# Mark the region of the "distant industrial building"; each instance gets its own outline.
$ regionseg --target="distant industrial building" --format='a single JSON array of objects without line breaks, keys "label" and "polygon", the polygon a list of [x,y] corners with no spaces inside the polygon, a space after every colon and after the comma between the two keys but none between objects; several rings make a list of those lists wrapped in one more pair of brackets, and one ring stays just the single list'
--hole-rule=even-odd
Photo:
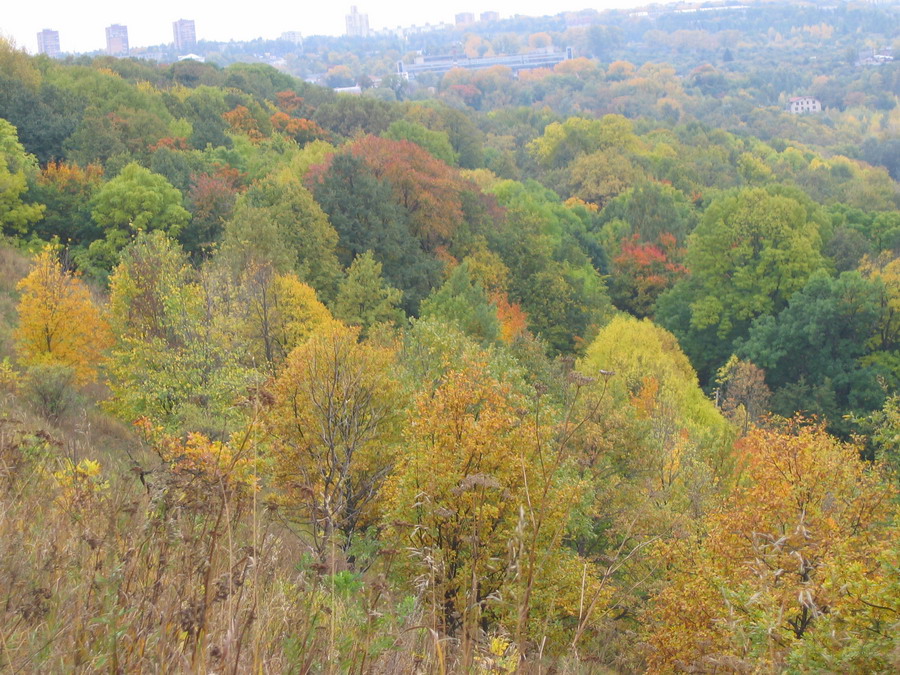
[{"label": "distant industrial building", "polygon": [[172,23],[173,27],[174,45],[177,52],[185,52],[194,49],[197,43],[194,20],[187,20],[181,19]]},{"label": "distant industrial building", "polygon": [[58,31],[45,29],[37,33],[38,54],[44,54],[52,58],[58,57],[61,53],[59,37]]},{"label": "distant industrial building", "polygon": [[124,56],[128,54],[129,50],[128,35],[127,26],[115,24],[106,28],[106,50],[109,55],[118,56]]},{"label": "distant industrial building", "polygon": [[346,15],[345,19],[346,23],[346,35],[353,37],[367,37],[369,34],[369,29],[368,14],[359,13],[357,6],[351,6],[350,10],[350,14]]},{"label": "distant industrial building", "polygon": [[442,74],[454,69],[462,69],[475,71],[498,66],[509,68],[511,75],[515,77],[520,71],[542,68],[551,68],[562,62],[573,58],[573,47],[567,47],[565,51],[542,50],[525,54],[509,55],[479,58],[469,58],[457,55],[418,55],[413,64],[407,64],[402,61],[397,62],[397,73],[402,79],[413,80],[419,75],[425,73],[437,73]]},{"label": "distant industrial building", "polygon": [[470,25],[475,23],[475,17],[474,13],[468,12],[463,12],[455,15],[455,24],[458,26]]},{"label": "distant industrial building", "polygon": [[809,96],[791,98],[789,102],[789,112],[793,114],[798,114],[819,113],[822,109],[821,102],[816,98]]},{"label": "distant industrial building", "polygon": [[494,11],[488,11],[480,13],[480,22],[492,22],[499,21],[500,17],[499,13]]}]

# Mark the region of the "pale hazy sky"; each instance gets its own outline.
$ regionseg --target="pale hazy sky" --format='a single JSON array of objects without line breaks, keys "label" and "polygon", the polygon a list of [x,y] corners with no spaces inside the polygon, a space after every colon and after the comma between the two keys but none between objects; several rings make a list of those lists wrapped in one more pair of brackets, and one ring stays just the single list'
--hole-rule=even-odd
[{"label": "pale hazy sky", "polygon": [[208,0],[197,2],[166,0],[3,0],[0,12],[0,33],[31,53],[37,52],[36,33],[45,28],[59,31],[62,51],[86,52],[105,48],[105,26],[116,23],[127,25],[132,48],[173,42],[172,22],[180,18],[195,20],[198,39],[222,41],[277,38],[284,31],[299,31],[304,35],[341,35],[344,31],[344,17],[353,1],[369,18],[370,29],[404,25],[445,22],[452,23],[456,12],[498,11],[503,18],[518,14],[538,16],[591,7],[596,9],[645,5],[647,0],[568,0],[562,5],[552,0],[456,0],[451,4],[414,0],[350,0],[316,2],[305,0],[289,3],[254,0],[242,3],[214,2]]}]

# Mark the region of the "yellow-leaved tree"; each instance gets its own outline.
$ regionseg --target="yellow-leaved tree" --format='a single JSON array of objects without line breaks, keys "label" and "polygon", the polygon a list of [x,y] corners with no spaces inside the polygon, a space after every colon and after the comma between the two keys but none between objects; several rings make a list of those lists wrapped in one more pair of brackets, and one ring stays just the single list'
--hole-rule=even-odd
[{"label": "yellow-leaved tree", "polygon": [[[673,334],[645,319],[641,320],[623,315],[615,318],[597,335],[580,364],[583,371],[602,380],[603,373],[616,373],[610,380],[610,394],[616,405],[630,411],[633,419],[630,424],[640,436],[641,451],[631,450],[629,456],[619,457],[620,468],[655,506],[678,512],[696,511],[709,496],[710,491],[731,473],[729,442],[734,435],[728,424],[699,386],[696,374]],[[622,451],[613,448],[607,453],[610,457]],[[602,428],[597,433],[608,434],[610,429]]]},{"label": "yellow-leaved tree", "polygon": [[[488,363],[474,360],[444,374],[436,388],[419,394],[406,432],[403,453],[387,489],[391,503],[389,537],[410,553],[406,563],[431,617],[425,620],[434,633],[461,639],[463,655],[483,631],[516,631],[519,654],[526,660],[541,649],[546,653],[566,648],[572,634],[560,628],[588,624],[598,605],[605,608],[605,594],[595,566],[564,545],[567,521],[579,501],[582,484],[567,471],[557,436],[566,436],[566,429],[545,422],[532,403],[512,386],[492,376]],[[464,655],[464,667],[471,666]]]},{"label": "yellow-leaved tree", "polygon": [[245,344],[246,354],[257,367],[265,367],[273,377],[291,351],[334,320],[328,309],[317,297],[316,291],[292,272],[281,274],[277,273],[271,265],[251,263],[241,277],[238,298],[239,304],[237,328],[238,338]]},{"label": "yellow-leaved tree", "polygon": [[380,491],[393,466],[399,432],[401,403],[398,383],[394,375],[394,353],[391,348],[358,341],[359,330],[333,320],[320,326],[314,334],[292,351],[272,389],[271,409],[268,420],[272,441],[271,455],[277,503],[291,519],[304,525],[309,535],[310,548],[320,557],[336,550],[349,550],[358,534],[377,521],[380,501]]},{"label": "yellow-leaved tree", "polygon": [[[602,564],[617,591],[611,601],[618,620],[611,620],[593,636],[588,634],[576,645],[582,655],[627,654],[629,659],[641,652],[634,640],[635,632],[624,628],[641,612],[648,588],[653,588],[660,574],[658,562],[649,555],[655,543],[694,530],[697,519],[718,503],[719,494],[731,484],[734,464],[731,442],[734,432],[699,386],[697,376],[673,335],[650,321],[619,314],[601,330],[578,364],[579,371],[593,380],[585,383],[580,401],[576,401],[574,420],[583,420],[574,431],[573,441],[582,478],[590,483],[578,528],[573,528],[573,539],[580,553]],[[625,669],[640,669],[643,664],[635,663]]]},{"label": "yellow-leaved tree", "polygon": [[17,285],[22,294],[18,307],[19,324],[15,334],[16,350],[22,363],[28,365],[62,365],[71,368],[77,383],[83,384],[96,380],[97,369],[104,357],[104,350],[111,345],[111,333],[103,314],[94,302],[87,286],[77,275],[64,268],[54,247],[48,246],[37,256],[33,270]]}]

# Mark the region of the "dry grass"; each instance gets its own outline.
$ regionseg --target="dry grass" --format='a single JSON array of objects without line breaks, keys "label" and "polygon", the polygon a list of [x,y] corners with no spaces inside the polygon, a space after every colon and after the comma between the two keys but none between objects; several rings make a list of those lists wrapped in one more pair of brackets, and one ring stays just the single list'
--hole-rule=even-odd
[{"label": "dry grass", "polygon": [[[173,470],[127,426],[104,413],[94,402],[107,394],[99,385],[82,392],[65,391],[65,405],[50,416],[40,402],[33,376],[20,376],[17,382],[0,383],[0,672],[232,672],[426,672],[431,670],[430,637],[415,629],[416,600],[392,593],[389,587],[390,557],[378,556],[364,573],[315,566],[303,537],[287,528],[256,494],[199,472]],[[29,271],[28,258],[13,250],[0,247],[0,358],[11,354],[18,281]]]},{"label": "dry grass", "polygon": [[[446,668],[436,656],[433,638],[419,627],[416,599],[394,595],[388,581],[394,553],[377,556],[365,573],[332,572],[315,564],[302,537],[291,532],[252,494],[195,474],[173,471],[137,441],[135,435],[95,411],[73,414],[54,426],[34,415],[15,395],[7,395],[0,416],[0,672],[262,672],[285,673],[334,672],[440,672]],[[90,445],[99,438],[104,444],[131,444],[128,460],[115,460],[111,450]],[[100,472],[81,471],[72,468],[83,460],[98,460]]]},{"label": "dry grass", "polygon": [[[76,392],[67,381],[55,388],[49,384],[49,371],[30,370],[24,374],[7,373],[0,381],[0,672],[410,673],[511,672],[512,654],[491,652],[490,638],[473,629],[473,639],[458,640],[435,632],[424,608],[430,604],[394,570],[407,551],[379,550],[375,537],[352,565],[336,550],[324,560],[312,552],[311,538],[282,520],[280,513],[257,492],[224,474],[162,454],[129,427],[102,411],[96,402],[109,395],[100,383]],[[27,258],[13,250],[0,248],[0,359],[11,354],[18,281],[30,270]],[[537,661],[516,666],[520,672],[543,672]],[[577,672],[581,669],[556,663],[555,672]]]}]

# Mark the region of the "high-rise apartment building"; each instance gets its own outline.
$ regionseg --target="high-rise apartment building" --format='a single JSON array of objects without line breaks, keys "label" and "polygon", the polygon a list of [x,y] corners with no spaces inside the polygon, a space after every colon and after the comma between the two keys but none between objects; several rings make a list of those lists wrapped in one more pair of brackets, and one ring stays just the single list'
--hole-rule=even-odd
[{"label": "high-rise apartment building", "polygon": [[108,54],[115,56],[123,56],[128,54],[129,48],[127,26],[116,24],[106,27],[106,40],[107,46],[106,50]]},{"label": "high-rise apartment building", "polygon": [[474,13],[466,12],[455,14],[455,24],[458,26],[469,25],[475,23],[475,17]]},{"label": "high-rise apartment building", "polygon": [[346,24],[346,35],[354,37],[367,37],[369,33],[368,15],[359,13],[356,5],[350,7],[350,14],[345,16]]},{"label": "high-rise apartment building", "polygon": [[195,24],[194,20],[187,20],[181,19],[173,23],[174,44],[176,51],[183,52],[191,50],[195,48],[197,42],[196,37]]},{"label": "high-rise apartment building", "polygon": [[499,21],[500,16],[498,12],[494,11],[488,11],[480,13],[480,22],[492,22]]},{"label": "high-rise apartment building", "polygon": [[59,56],[61,52],[60,46],[59,35],[58,31],[45,29],[37,33],[38,51],[39,54],[44,54],[54,58]]},{"label": "high-rise apartment building", "polygon": [[286,31],[281,34],[280,39],[286,41],[293,43],[293,44],[302,46],[303,40],[301,32],[297,31]]}]

